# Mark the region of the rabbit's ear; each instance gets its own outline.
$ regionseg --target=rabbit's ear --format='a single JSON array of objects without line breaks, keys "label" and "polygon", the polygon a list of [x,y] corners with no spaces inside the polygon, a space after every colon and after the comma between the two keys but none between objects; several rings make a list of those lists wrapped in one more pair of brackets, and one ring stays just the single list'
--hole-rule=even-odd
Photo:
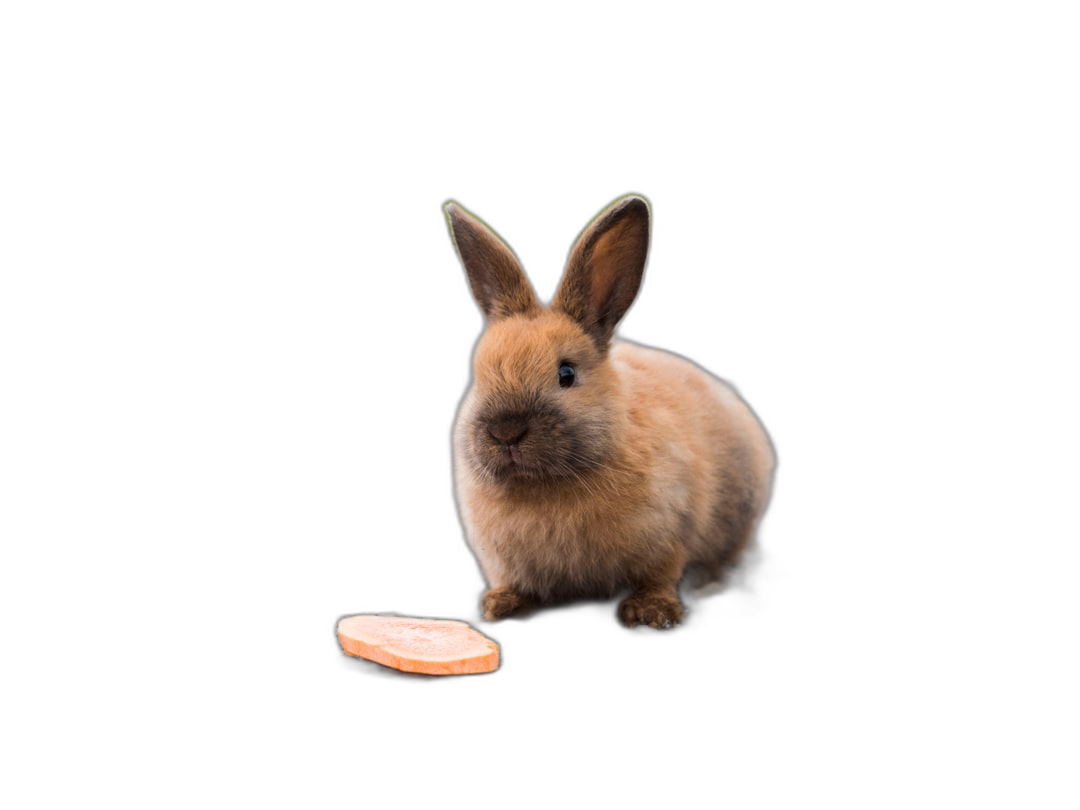
[{"label": "rabbit's ear", "polygon": [[647,256],[649,236],[649,205],[643,197],[629,196],[620,199],[604,211],[584,230],[571,251],[566,270],[552,307],[564,312],[576,320],[603,350],[608,346],[617,324],[631,305],[639,288]]},{"label": "rabbit's ear", "polygon": [[487,319],[491,321],[540,308],[539,304],[529,282],[513,252],[497,235],[482,222],[451,200],[444,207],[455,246],[467,273],[473,294]]}]

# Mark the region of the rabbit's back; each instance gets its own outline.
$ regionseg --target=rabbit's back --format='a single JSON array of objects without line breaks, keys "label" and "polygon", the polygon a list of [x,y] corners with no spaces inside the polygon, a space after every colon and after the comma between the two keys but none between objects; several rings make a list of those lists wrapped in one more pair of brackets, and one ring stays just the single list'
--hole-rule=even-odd
[{"label": "rabbit's back", "polygon": [[622,379],[628,410],[627,445],[642,455],[641,464],[650,471],[655,508],[681,513],[680,535],[689,555],[689,563],[701,563],[717,575],[737,557],[751,537],[767,502],[775,459],[769,439],[757,417],[731,386],[681,356],[620,340],[612,345],[612,361]]}]

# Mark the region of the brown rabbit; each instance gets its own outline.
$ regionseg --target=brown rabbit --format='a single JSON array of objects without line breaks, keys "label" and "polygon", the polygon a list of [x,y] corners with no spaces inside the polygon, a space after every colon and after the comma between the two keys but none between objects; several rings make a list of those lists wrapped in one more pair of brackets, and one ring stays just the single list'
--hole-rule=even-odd
[{"label": "brown rabbit", "polygon": [[688,568],[696,566],[715,579],[737,560],[753,536],[769,497],[774,460],[771,445],[759,421],[733,389],[683,358],[627,342],[611,342],[615,327],[636,296],[645,266],[649,237],[649,206],[642,197],[628,195],[608,207],[583,232],[572,249],[560,287],[550,308],[541,306],[513,252],[489,228],[452,201],[445,205],[450,231],[487,324],[474,352],[474,382],[460,405],[453,440],[456,494],[467,538],[489,586],[482,600],[484,618],[497,619],[543,604],[631,591],[619,608],[619,618],[629,626],[673,627],[684,615],[677,587]]}]

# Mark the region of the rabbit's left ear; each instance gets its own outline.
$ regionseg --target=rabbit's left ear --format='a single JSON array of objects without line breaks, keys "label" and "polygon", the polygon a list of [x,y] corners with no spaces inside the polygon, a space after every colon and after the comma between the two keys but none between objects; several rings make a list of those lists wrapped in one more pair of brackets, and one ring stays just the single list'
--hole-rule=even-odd
[{"label": "rabbit's left ear", "polygon": [[448,201],[444,207],[453,240],[466,271],[475,298],[489,322],[520,313],[526,313],[539,309],[539,305],[528,279],[511,249],[485,224],[453,201]]},{"label": "rabbit's left ear", "polygon": [[552,307],[564,312],[576,320],[603,350],[607,348],[618,322],[630,307],[639,289],[647,257],[649,237],[649,205],[641,196],[627,196],[618,200],[598,216],[583,232],[572,249],[564,275]]}]

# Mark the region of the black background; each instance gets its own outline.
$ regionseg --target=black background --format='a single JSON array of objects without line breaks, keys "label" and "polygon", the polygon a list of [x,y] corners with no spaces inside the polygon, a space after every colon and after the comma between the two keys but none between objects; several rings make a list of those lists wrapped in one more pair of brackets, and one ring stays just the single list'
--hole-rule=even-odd
[{"label": "black background", "polygon": [[[369,154],[345,169],[317,154],[258,182],[256,215],[247,232],[260,258],[225,295],[229,312],[242,312],[226,363],[229,386],[243,390],[242,407],[232,415],[252,485],[244,505],[257,529],[258,558],[269,566],[259,586],[274,593],[295,631],[304,697],[331,726],[334,706],[420,708],[426,724],[448,707],[484,706],[486,711],[565,711],[568,693],[579,711],[621,716],[627,707],[661,706],[663,713],[760,711],[819,713],[857,704],[891,666],[880,562],[890,519],[877,511],[871,484],[877,474],[880,393],[869,371],[879,338],[867,329],[880,315],[866,289],[884,279],[899,278],[901,245],[859,160],[848,153],[840,166],[833,150],[773,150],[766,140],[738,153],[702,152],[640,164],[583,147],[580,161],[532,164],[527,154],[456,156],[453,151],[410,158]],[[636,634],[617,624],[615,606],[550,611],[530,621],[489,626],[477,620],[476,603],[484,585],[462,537],[451,492],[449,430],[468,377],[470,352],[483,327],[449,237],[442,205],[453,199],[486,221],[516,252],[543,300],[551,297],[573,240],[602,208],[625,193],[643,194],[652,206],[652,248],[642,293],[620,328],[621,336],[688,355],[737,387],[768,428],[780,460],[773,499],[759,538],[765,561],[742,588],[693,610],[684,629],[668,634]],[[462,619],[499,641],[503,663],[493,674],[447,678],[403,676],[342,655],[334,633],[338,618],[361,612]]]}]

